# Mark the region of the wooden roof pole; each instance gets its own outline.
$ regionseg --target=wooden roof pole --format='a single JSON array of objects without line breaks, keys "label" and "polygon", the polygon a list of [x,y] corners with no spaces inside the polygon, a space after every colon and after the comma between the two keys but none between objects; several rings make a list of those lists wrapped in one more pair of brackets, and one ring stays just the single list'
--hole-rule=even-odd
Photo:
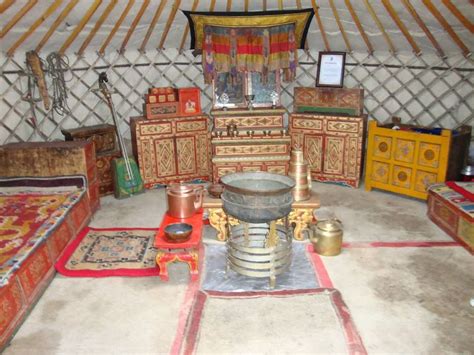
[{"label": "wooden roof pole", "polygon": [[388,0],[382,0],[382,2],[389,14],[397,25],[411,46],[413,50],[416,55],[420,55],[421,54],[421,50],[412,37],[407,28],[401,20],[400,18],[391,4]]},{"label": "wooden roof pole", "polygon": [[248,12],[249,5],[249,1],[247,0],[245,0],[244,5],[244,11],[247,12]]},{"label": "wooden roof pole", "polygon": [[442,2],[451,12],[472,34],[474,31],[474,24],[467,19],[451,1],[452,0],[442,0]]},{"label": "wooden roof pole", "polygon": [[117,22],[115,24],[112,30],[109,34],[109,35],[104,42],[101,47],[98,54],[103,55],[105,52],[105,50],[110,42],[114,36],[116,32],[128,14],[130,10],[134,3],[134,0],[129,0],[126,6]]},{"label": "wooden roof pole", "polygon": [[440,56],[440,57],[444,58],[445,54],[441,47],[431,32],[426,25],[410,2],[409,0],[402,0],[403,3],[407,9],[411,14],[417,23],[423,31],[437,51]]},{"label": "wooden roof pole", "polygon": [[89,8],[86,14],[75,28],[74,30],[64,43],[60,49],[59,52],[60,55],[64,55],[65,52],[76,38],[90,19],[95,12],[99,6],[101,4],[102,0],[95,0],[94,2]]},{"label": "wooden roof pole", "polygon": [[211,0],[211,2],[209,8],[209,12],[213,12],[215,8],[216,0]]},{"label": "wooden roof pole", "polygon": [[319,6],[317,5],[315,0],[311,0],[312,5],[315,15],[317,22],[321,32],[321,35],[325,44],[325,47],[326,51],[330,51],[331,50],[330,47],[324,28],[319,14]]},{"label": "wooden roof pole", "polygon": [[135,30],[145,11],[149,4],[150,0],[145,0],[139,10],[139,11],[133,21],[125,37],[119,50],[119,53],[124,53],[127,44],[132,35]]},{"label": "wooden roof pole", "polygon": [[340,20],[340,18],[336,8],[333,0],[329,0],[329,3],[331,8],[333,12],[338,26],[341,33],[346,46],[347,50],[349,53],[352,52],[352,48],[348,39],[345,31]]},{"label": "wooden roof pole", "polygon": [[78,2],[80,0],[73,0],[68,2],[66,6],[56,19],[48,31],[43,37],[40,42],[37,46],[35,50],[38,54],[51,36],[56,30],[60,23],[64,22],[63,21]]},{"label": "wooden roof pole", "polygon": [[171,26],[175,18],[178,9],[181,3],[181,0],[175,0],[174,4],[173,5],[169,16],[160,40],[158,47],[159,49],[163,49],[164,43],[169,32]]},{"label": "wooden roof pole", "polygon": [[78,53],[79,56],[82,56],[85,50],[95,35],[102,25],[103,23],[112,11],[115,6],[117,2],[117,0],[111,0],[111,1],[103,12],[102,14],[95,24],[94,28],[91,31],[87,37],[84,41],[79,50]]},{"label": "wooden roof pole", "polygon": [[0,13],[2,13],[6,11],[15,1],[16,0],[4,0],[0,5]]},{"label": "wooden roof pole", "polygon": [[369,0],[364,0],[364,2],[371,16],[381,32],[383,36],[387,42],[392,53],[395,53],[395,48],[390,38],[386,32],[381,22],[377,16],[374,10],[368,1]]},{"label": "wooden roof pole", "polygon": [[263,0],[262,5],[262,10],[265,11],[267,10],[267,0]]},{"label": "wooden roof pole", "polygon": [[345,0],[346,7],[347,7],[359,31],[367,47],[369,54],[373,54],[374,50],[372,44],[371,44],[367,35],[361,23],[357,14],[351,4],[350,0]]},{"label": "wooden roof pole", "polygon": [[18,21],[23,18],[28,11],[37,3],[37,0],[31,0],[26,3],[26,5],[21,8],[5,26],[1,31],[0,34],[0,38],[3,38],[10,30],[13,26],[15,26]]},{"label": "wooden roof pole", "polygon": [[12,56],[15,50],[35,31],[37,27],[38,27],[57,9],[63,0],[55,0],[43,13],[30,27],[28,30],[23,33],[20,37],[10,48],[7,52],[7,56]]},{"label": "wooden roof pole", "polygon": [[[180,52],[182,52],[185,42],[186,39],[189,31],[189,23],[188,23],[185,28],[185,30],[182,37],[180,46],[179,51]],[[191,11],[195,11],[198,5],[199,1],[200,0],[194,0]]]},{"label": "wooden roof pole", "polygon": [[160,4],[155,12],[154,16],[151,22],[147,32],[143,41],[140,47],[139,51],[144,52],[145,52],[146,46],[157,23],[162,13],[167,2],[167,0],[161,0]]},{"label": "wooden roof pole", "polygon": [[283,10],[283,0],[278,0],[278,8],[280,11]]},{"label": "wooden roof pole", "polygon": [[445,30],[447,32],[460,48],[465,56],[467,56],[470,54],[470,50],[468,48],[463,42],[457,35],[449,24],[446,20],[432,3],[430,0],[422,0],[424,4],[442,26]]},{"label": "wooden roof pole", "polygon": [[232,0],[227,0],[226,10],[227,12],[231,11],[232,5]]}]

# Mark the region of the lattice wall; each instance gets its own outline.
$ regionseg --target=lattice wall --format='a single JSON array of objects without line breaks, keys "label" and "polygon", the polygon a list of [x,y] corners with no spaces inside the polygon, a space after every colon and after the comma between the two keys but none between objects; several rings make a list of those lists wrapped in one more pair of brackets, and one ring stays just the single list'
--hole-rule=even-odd
[{"label": "lattice wall", "polygon": [[[29,104],[23,100],[27,87],[27,77],[21,73],[25,70],[24,57],[18,55],[12,58],[1,58],[0,67],[0,144],[18,141],[63,140],[60,129],[112,122],[108,108],[97,91],[98,72],[106,71],[116,92],[113,96],[118,115],[123,121],[120,128],[126,138],[130,137],[128,122],[130,117],[143,114],[143,94],[152,86],[171,86],[180,87],[197,86],[202,89],[202,106],[205,112],[210,112],[213,91],[209,85],[204,84],[200,62],[201,58],[193,56],[189,50],[179,54],[175,49],[142,53],[135,51],[128,51],[123,55],[116,53],[101,57],[92,52],[84,57],[69,58],[72,71],[66,75],[71,113],[65,116],[45,111],[41,102],[36,103],[36,129],[31,119],[32,113]],[[401,117],[402,121],[427,126],[440,126],[448,128],[455,128],[463,124],[474,125],[474,61],[461,55],[442,59],[434,55],[396,55],[377,53],[371,56],[366,53],[355,53],[347,56],[345,80],[345,87],[361,87],[365,89],[365,110],[371,118],[385,123],[393,116]],[[282,102],[289,113],[292,109],[292,94],[294,86],[315,86],[317,51],[301,52],[296,81],[289,84],[283,83]]]}]

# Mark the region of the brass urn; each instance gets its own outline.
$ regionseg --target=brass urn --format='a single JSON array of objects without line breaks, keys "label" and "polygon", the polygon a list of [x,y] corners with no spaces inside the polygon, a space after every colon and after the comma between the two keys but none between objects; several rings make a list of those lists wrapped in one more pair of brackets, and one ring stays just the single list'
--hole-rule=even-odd
[{"label": "brass urn", "polygon": [[335,219],[330,219],[321,221],[315,223],[310,226],[310,240],[313,246],[314,251],[319,255],[328,256],[333,256],[337,255],[341,253],[343,237],[343,231],[342,224],[339,220]]},{"label": "brass urn", "polygon": [[292,192],[295,201],[303,201],[309,199],[311,196],[311,175],[310,175],[307,162],[304,159],[302,147],[296,146],[292,148],[290,158],[288,175],[295,180],[296,185]]}]

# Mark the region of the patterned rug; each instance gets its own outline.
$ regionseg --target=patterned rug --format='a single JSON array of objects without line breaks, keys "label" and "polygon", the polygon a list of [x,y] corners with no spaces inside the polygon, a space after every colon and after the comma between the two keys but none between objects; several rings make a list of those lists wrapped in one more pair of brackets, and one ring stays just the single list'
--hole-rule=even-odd
[{"label": "patterned rug", "polygon": [[12,272],[12,268],[29,255],[32,249],[36,248],[64,218],[68,211],[79,201],[84,191],[75,189],[77,191],[72,191],[56,193],[50,191],[46,193],[38,192],[19,193],[14,191],[10,192],[0,191],[0,279],[10,272]]},{"label": "patterned rug", "polygon": [[152,246],[157,229],[134,228],[126,229],[99,229],[86,227],[66,249],[64,253],[55,266],[57,271],[64,276],[77,277],[136,276],[153,276],[158,275],[158,270],[155,264],[157,250]]}]

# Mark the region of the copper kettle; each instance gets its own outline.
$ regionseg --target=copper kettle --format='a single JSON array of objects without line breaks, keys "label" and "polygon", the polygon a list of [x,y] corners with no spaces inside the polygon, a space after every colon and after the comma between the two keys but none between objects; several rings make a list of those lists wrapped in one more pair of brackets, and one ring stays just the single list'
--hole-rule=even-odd
[{"label": "copper kettle", "polygon": [[171,184],[166,188],[168,207],[168,215],[175,218],[187,218],[192,216],[202,208],[204,186],[196,185],[186,185],[181,183],[179,184]]}]

